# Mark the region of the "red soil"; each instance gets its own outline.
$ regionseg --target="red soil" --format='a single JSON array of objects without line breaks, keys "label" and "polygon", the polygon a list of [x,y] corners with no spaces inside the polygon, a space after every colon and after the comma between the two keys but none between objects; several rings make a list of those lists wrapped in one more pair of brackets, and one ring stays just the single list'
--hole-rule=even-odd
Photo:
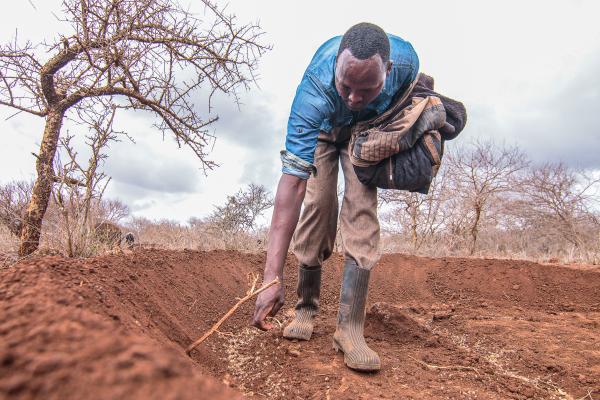
[{"label": "red soil", "polygon": [[[257,398],[320,399],[392,398],[415,399],[565,399],[600,398],[600,267],[568,267],[507,260],[434,259],[395,255],[385,255],[373,273],[365,333],[370,346],[381,355],[383,368],[378,374],[360,374],[343,367],[343,356],[331,350],[331,337],[334,332],[342,264],[341,256],[335,256],[324,265],[321,311],[311,342],[290,342],[281,338],[281,327],[265,333],[247,326],[253,309],[252,301],[244,306],[188,358],[183,349],[215,323],[248,290],[248,274],[261,272],[265,256],[226,252],[140,250],[133,253],[78,260],[50,257],[28,260],[0,272],[0,398],[79,399],[236,399],[244,395]],[[283,326],[290,317],[295,298],[296,270],[292,256],[288,259],[286,290],[287,304],[276,320]]]}]

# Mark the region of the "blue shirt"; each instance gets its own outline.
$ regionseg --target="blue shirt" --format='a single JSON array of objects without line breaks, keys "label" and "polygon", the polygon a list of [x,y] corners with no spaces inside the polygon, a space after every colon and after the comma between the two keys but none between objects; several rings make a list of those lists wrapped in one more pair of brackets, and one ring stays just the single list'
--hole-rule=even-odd
[{"label": "blue shirt", "polygon": [[347,126],[382,113],[389,107],[395,95],[406,91],[417,76],[419,67],[418,57],[411,44],[397,36],[388,34],[390,42],[390,58],[393,66],[386,78],[384,86],[379,96],[358,113],[349,110],[338,93],[335,84],[335,67],[337,54],[342,37],[338,36],[328,40],[317,50],[304,74],[293,101],[288,122],[285,151],[282,151],[283,173],[294,175],[307,180],[313,169],[314,155],[320,130],[328,133],[335,127]]}]

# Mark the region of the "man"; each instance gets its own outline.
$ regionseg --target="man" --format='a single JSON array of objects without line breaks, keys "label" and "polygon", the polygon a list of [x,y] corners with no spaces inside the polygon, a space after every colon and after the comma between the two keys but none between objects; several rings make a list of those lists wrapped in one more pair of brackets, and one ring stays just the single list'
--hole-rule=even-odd
[{"label": "man", "polygon": [[[283,168],[275,199],[275,204],[269,236],[264,281],[269,282],[277,277],[282,280],[285,257],[300,214],[301,204],[304,199],[304,210],[294,237],[294,252],[299,262],[298,299],[295,318],[284,330],[284,338],[309,340],[312,334],[314,317],[318,311],[322,263],[331,255],[336,235],[338,214],[337,179],[340,162],[344,173],[345,187],[342,208],[339,214],[345,261],[337,326],[333,339],[334,348],[343,352],[346,365],[355,370],[372,371],[380,369],[380,359],[376,352],[367,346],[363,334],[366,302],[370,272],[378,259],[379,231],[376,188],[368,187],[358,181],[348,155],[349,128],[356,123],[381,114],[396,100],[409,92],[417,77],[419,64],[417,56],[411,44],[396,36],[387,34],[378,26],[368,23],[360,23],[350,28],[343,36],[330,39],[317,50],[298,87],[289,118],[285,150],[281,155]],[[257,298],[253,325],[264,330],[272,328],[265,318],[276,314],[284,303],[283,284],[278,284],[268,289]]]}]

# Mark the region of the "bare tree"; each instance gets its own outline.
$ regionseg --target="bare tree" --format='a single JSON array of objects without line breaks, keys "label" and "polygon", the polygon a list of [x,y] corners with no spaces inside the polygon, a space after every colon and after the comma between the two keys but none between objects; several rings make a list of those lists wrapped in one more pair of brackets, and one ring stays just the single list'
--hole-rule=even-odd
[{"label": "bare tree", "polygon": [[446,162],[450,170],[451,183],[454,198],[466,206],[466,213],[469,226],[470,241],[469,254],[473,255],[476,249],[480,223],[486,211],[491,199],[515,189],[517,174],[522,171],[528,164],[525,154],[518,148],[505,145],[497,145],[490,141],[475,141],[467,147],[455,147],[446,156]]},{"label": "bare tree", "polygon": [[233,234],[240,232],[250,232],[255,230],[257,218],[274,204],[272,196],[263,185],[250,184],[246,189],[241,189],[234,195],[227,197],[226,203],[222,206],[215,206],[215,210],[208,218],[208,222],[225,232]]},{"label": "bare tree", "polygon": [[206,150],[212,139],[206,127],[217,118],[202,119],[190,98],[204,83],[210,87],[210,97],[216,90],[235,95],[238,88],[247,87],[253,80],[258,58],[268,48],[256,42],[262,33],[256,24],[236,26],[234,16],[226,14],[209,0],[202,0],[206,10],[204,22],[174,1],[164,0],[62,0],[62,17],[72,28],[50,43],[10,43],[0,46],[0,104],[13,108],[17,113],[26,112],[45,119],[45,127],[36,163],[37,179],[34,185],[30,202],[24,216],[19,253],[26,256],[38,248],[43,216],[46,211],[55,177],[53,163],[65,116],[81,122],[81,112],[113,108],[149,111],[157,117],[155,126],[164,133],[172,133],[179,146],[186,145],[196,154],[205,169],[215,166],[207,157]]},{"label": "bare tree", "polygon": [[102,199],[97,206],[97,211],[95,211],[98,220],[112,222],[117,223],[130,215],[130,210],[128,206],[120,200],[116,199]]},{"label": "bare tree", "polygon": [[600,178],[595,178],[584,171],[570,168],[561,163],[548,163],[530,168],[520,181],[520,198],[515,203],[515,210],[519,215],[525,225],[535,231],[537,236],[541,236],[550,242],[557,242],[564,241],[583,252],[589,247],[596,245],[600,224],[598,217],[592,206],[598,200],[592,190],[600,184]]},{"label": "bare tree", "polygon": [[391,190],[379,190],[378,195],[380,204],[391,206],[391,209],[384,213],[382,218],[390,230],[400,233],[409,233],[413,252],[418,251],[425,242],[431,239],[444,228],[449,212],[445,207],[447,195],[447,169],[443,163],[442,167],[432,182],[428,194],[423,194],[405,191]]}]

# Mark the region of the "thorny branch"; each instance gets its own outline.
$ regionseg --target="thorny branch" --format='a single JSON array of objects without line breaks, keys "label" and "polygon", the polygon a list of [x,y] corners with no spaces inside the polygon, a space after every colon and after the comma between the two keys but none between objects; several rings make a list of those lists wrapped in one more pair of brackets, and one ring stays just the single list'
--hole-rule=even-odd
[{"label": "thorny branch", "polygon": [[68,23],[70,30],[52,42],[38,44],[13,42],[0,46],[0,104],[44,118],[51,112],[77,111],[72,119],[77,119],[79,110],[98,110],[106,98],[120,109],[145,110],[157,116],[155,126],[164,133],[171,132],[179,146],[185,145],[193,151],[202,163],[203,169],[211,169],[216,165],[207,158],[206,146],[214,139],[206,128],[218,117],[203,118],[199,113],[194,96],[203,89],[210,99],[217,90],[237,98],[239,88],[246,89],[255,81],[258,58],[270,47],[258,43],[263,33],[257,24],[236,25],[236,17],[227,13],[210,0],[202,0],[206,10],[201,18],[170,0],[63,0],[62,20]]}]

